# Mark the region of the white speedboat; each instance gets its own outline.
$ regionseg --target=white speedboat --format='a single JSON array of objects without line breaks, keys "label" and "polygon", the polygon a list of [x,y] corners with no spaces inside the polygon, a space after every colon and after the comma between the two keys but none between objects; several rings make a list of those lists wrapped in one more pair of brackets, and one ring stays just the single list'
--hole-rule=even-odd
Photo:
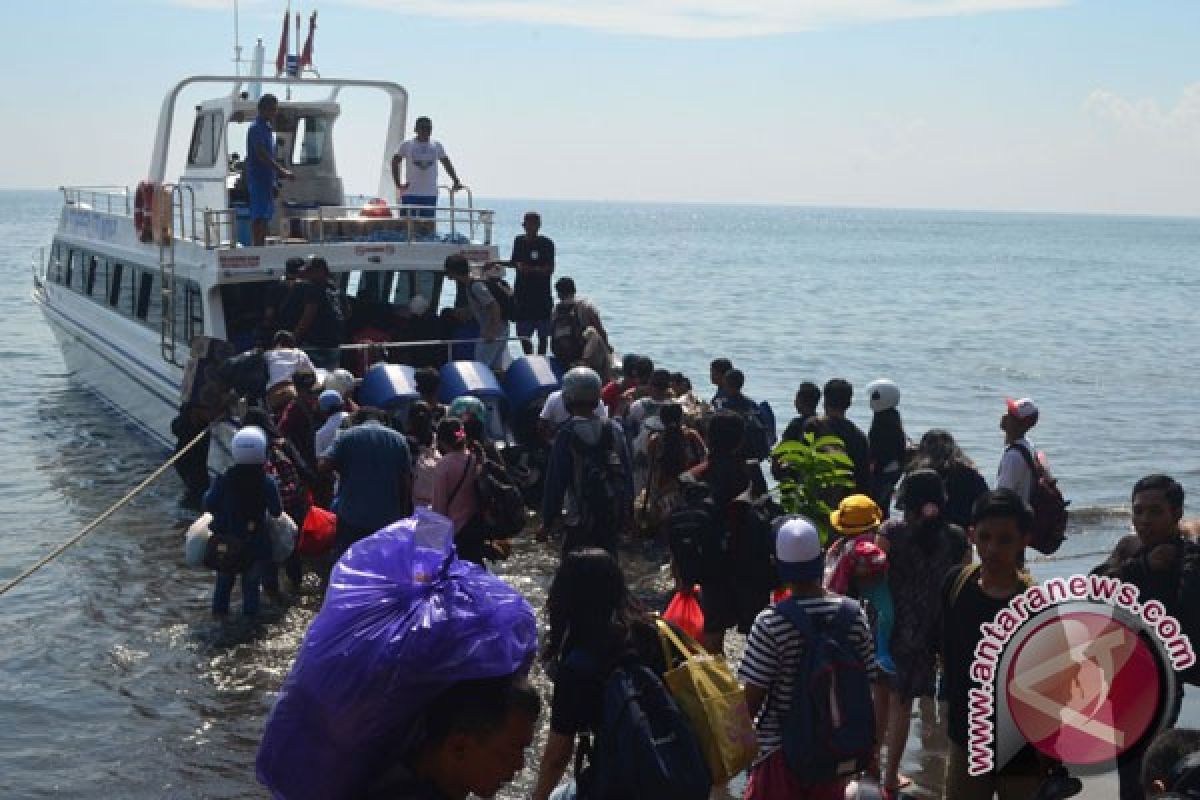
[{"label": "white speedboat", "polygon": [[[348,203],[335,158],[334,131],[341,112],[338,95],[345,89],[376,89],[390,102],[377,196],[393,194],[390,161],[406,130],[408,92],[398,84],[384,81],[244,76],[194,76],[179,82],[165,95],[147,177],[133,192],[127,187],[62,187],[63,209],[52,243],[35,258],[33,294],[60,341],[69,371],[167,448],[176,444],[169,428],[182,403],[194,398],[205,378],[205,359],[249,348],[268,285],[281,278],[288,258],[322,255],[351,306],[405,308],[418,293],[437,311],[443,285],[442,263],[449,254],[462,253],[474,264],[496,260],[491,211],[475,208],[468,190],[464,207],[447,189],[431,219],[409,217],[407,208],[376,199],[366,206]],[[233,154],[244,149],[246,127],[255,119],[258,84],[265,84],[281,98],[275,127],[277,157],[296,177],[282,184],[271,235],[264,246],[251,246],[247,208],[239,205]],[[183,174],[171,183],[166,174],[177,104],[183,89],[212,86],[216,96],[196,106]]]}]

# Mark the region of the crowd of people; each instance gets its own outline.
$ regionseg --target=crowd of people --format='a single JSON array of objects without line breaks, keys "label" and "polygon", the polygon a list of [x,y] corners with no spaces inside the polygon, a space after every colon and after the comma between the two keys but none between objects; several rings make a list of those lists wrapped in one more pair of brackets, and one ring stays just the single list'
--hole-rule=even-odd
[{"label": "crowd of people", "polygon": [[[1000,421],[1004,444],[991,482],[942,428],[910,438],[899,412],[900,390],[891,380],[876,380],[864,389],[873,418],[866,433],[847,417],[856,393],[844,378],[799,384],[795,413],[778,439],[838,454],[843,479],[821,488],[822,515],[802,514],[777,505],[767,479],[789,480],[794,467],[772,456],[777,440],[772,409],[746,395],[746,374],[725,357],[710,363],[711,398],[701,398],[687,377],[641,355],[626,355],[616,370],[600,314],[565,276],[554,283],[559,302],[549,302],[554,250],[532,212],[514,246],[516,316],[462,257],[449,257],[444,268],[482,331],[475,358],[501,369],[512,317],[526,353],[552,353],[567,367],[559,389],[544,399],[530,446],[543,454],[544,479],[517,492],[509,449],[489,440],[486,408],[472,396],[441,403],[439,370],[425,365],[414,372],[419,398],[401,417],[358,404],[355,375],[341,367],[335,316],[336,295],[320,258],[289,266],[289,277],[303,277],[303,288],[283,284],[268,303],[268,325],[279,328],[263,353],[262,392],[231,443],[235,463],[203,497],[215,531],[249,544],[236,568],[218,571],[211,610],[225,616],[238,578],[246,615],[258,614],[260,590],[278,600],[282,575],[296,592],[310,570],[323,581],[337,558],[356,543],[424,506],[451,520],[458,557],[486,566],[510,555],[512,538],[528,519],[531,538],[554,542],[561,559],[549,591],[541,663],[553,681],[548,736],[537,770],[534,800],[641,796],[618,780],[623,750],[615,748],[606,695],[614,671],[636,662],[658,681],[679,663],[662,645],[653,611],[631,594],[620,565],[625,546],[640,539],[669,564],[677,595],[695,600],[702,621],[691,632],[706,651],[723,658],[731,629],[747,638],[736,672],[757,737],[758,755],[748,766],[746,798],[841,798],[856,778],[870,775],[886,797],[900,797],[912,779],[900,773],[915,699],[934,696],[948,704],[945,798],[1067,797],[1080,791],[1077,779],[1030,747],[987,776],[968,775],[966,728],[970,664],[984,624],[1028,585],[1025,548],[1035,544],[1041,495],[1054,482],[1028,436],[1041,417],[1033,399],[1007,400]],[[454,753],[427,748],[401,754],[407,787],[393,798],[488,796],[517,771],[538,705],[519,674],[496,681],[467,682],[430,701],[448,708],[443,741],[456,743]],[[1187,630],[1200,632],[1200,547],[1183,534],[1183,489],[1169,477],[1152,474],[1132,488],[1134,532],[1096,572],[1121,577],[1161,603]],[[868,724],[860,733],[867,743],[845,769],[814,764],[807,741],[828,718],[802,715],[815,651],[829,646],[858,671],[865,694],[844,699]],[[284,511],[303,532],[314,507],[337,513],[332,547],[317,560],[294,554],[280,565],[257,533]],[[1121,799],[1154,796],[1174,779],[1146,741],[1120,763]],[[447,767],[464,752],[462,725],[478,725],[478,737],[510,737],[506,760],[476,780]],[[488,711],[474,716],[464,704],[469,696]],[[574,780],[563,781],[575,757]]]}]

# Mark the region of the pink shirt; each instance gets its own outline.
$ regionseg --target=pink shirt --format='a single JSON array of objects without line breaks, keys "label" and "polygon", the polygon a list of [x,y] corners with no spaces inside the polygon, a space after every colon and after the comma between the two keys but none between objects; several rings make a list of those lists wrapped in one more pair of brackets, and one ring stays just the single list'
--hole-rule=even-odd
[{"label": "pink shirt", "polygon": [[[434,472],[432,510],[450,518],[454,525],[455,532],[460,531],[471,519],[478,509],[478,498],[474,479],[478,470],[478,461],[469,452],[455,451],[444,455],[438,462]],[[463,480],[465,470],[469,472]]]}]

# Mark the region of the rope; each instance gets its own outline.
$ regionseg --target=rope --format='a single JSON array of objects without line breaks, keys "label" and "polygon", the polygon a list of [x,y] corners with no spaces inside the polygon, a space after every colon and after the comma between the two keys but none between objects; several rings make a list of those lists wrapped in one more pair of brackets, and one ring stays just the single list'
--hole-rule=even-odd
[{"label": "rope", "polygon": [[172,466],[210,431],[206,428],[144,480],[91,522],[76,535],[58,547],[26,570],[0,588],[0,596],[4,595],[80,541],[127,503],[146,488]]}]

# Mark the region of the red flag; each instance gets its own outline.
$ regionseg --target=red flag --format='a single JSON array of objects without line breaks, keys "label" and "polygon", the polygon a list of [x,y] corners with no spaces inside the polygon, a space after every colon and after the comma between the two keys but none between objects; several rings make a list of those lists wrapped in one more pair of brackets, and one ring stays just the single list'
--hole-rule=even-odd
[{"label": "red flag", "polygon": [[289,50],[289,14],[286,10],[283,19],[283,29],[276,60],[276,78],[285,72]]},{"label": "red flag", "polygon": [[298,65],[299,69],[303,70],[303,68],[312,64],[313,44],[316,22],[317,12],[314,10],[310,16],[308,34],[301,53]]}]

